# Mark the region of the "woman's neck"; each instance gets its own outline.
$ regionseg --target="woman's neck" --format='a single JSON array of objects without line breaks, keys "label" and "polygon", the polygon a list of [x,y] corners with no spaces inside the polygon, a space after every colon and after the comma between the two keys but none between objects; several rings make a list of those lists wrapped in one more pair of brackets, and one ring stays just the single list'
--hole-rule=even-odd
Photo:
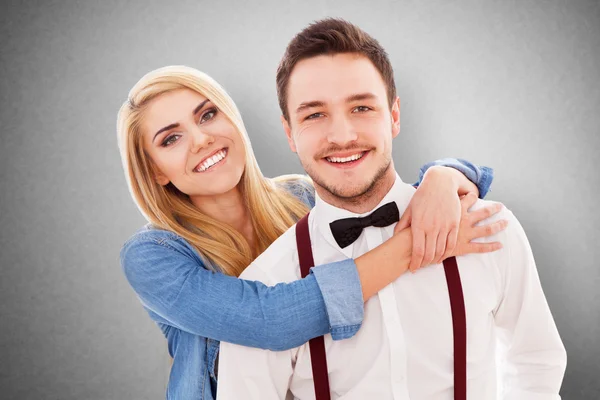
[{"label": "woman's neck", "polygon": [[243,197],[237,187],[230,191],[216,196],[198,196],[190,198],[191,202],[201,211],[205,214],[232,227],[244,236],[252,248],[254,247],[254,232],[248,210],[244,202]]}]

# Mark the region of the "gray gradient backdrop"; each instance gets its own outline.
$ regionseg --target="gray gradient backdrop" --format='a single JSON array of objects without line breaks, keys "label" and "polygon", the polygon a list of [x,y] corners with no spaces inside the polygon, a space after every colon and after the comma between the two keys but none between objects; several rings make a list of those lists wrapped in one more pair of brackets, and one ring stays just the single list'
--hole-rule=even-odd
[{"label": "gray gradient backdrop", "polygon": [[563,399],[600,399],[600,272],[597,152],[600,148],[600,9],[598,1],[446,1],[330,2],[304,1],[236,2],[220,1],[208,2],[75,2],[55,1],[3,2],[0,11],[0,107],[2,138],[0,150],[0,280],[0,399],[163,399],[169,364],[164,338],[144,312],[122,274],[117,257],[122,243],[144,222],[130,198],[121,169],[115,133],[116,112],[133,84],[147,71],[167,64],[186,64],[205,71],[222,83],[239,105],[265,175],[302,171],[288,148],[279,121],[274,82],[276,66],[289,39],[310,21],[327,16],[340,16],[353,21],[380,40],[389,53],[394,66],[402,108],[402,132],[395,141],[394,160],[404,180],[413,181],[421,163],[446,156],[462,157],[495,168],[496,178],[490,198],[502,201],[516,213],[529,235],[545,291],[568,352],[568,367],[562,391]]}]

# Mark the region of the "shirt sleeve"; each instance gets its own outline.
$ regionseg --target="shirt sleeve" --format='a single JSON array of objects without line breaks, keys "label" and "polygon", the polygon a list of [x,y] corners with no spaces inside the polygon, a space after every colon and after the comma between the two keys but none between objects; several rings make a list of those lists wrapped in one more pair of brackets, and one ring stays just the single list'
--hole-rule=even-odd
[{"label": "shirt sleeve", "polygon": [[284,350],[296,347],[315,337],[330,333],[335,340],[351,337],[359,329],[363,316],[362,290],[354,261],[347,260],[314,267],[317,272],[297,281],[269,286],[259,282],[240,279],[204,269],[200,259],[182,241],[144,235],[126,243],[121,250],[121,264],[126,277],[144,306],[175,327],[194,334],[221,341],[274,350]]},{"label": "shirt sleeve", "polygon": [[476,185],[479,191],[479,198],[484,199],[490,189],[491,184],[493,180],[493,169],[489,167],[475,165],[465,159],[445,158],[427,163],[420,168],[419,179],[413,186],[418,186],[422,181],[425,173],[431,166],[443,166],[455,168],[462,173],[472,182]]},{"label": "shirt sleeve", "polygon": [[498,308],[494,312],[500,346],[500,352],[505,363],[502,369],[503,399],[518,400],[560,400],[559,393],[566,367],[566,353],[542,289],[532,252],[524,231],[519,222],[510,211],[505,211],[509,222],[505,233],[503,257],[500,261],[499,269],[501,278],[501,297]]}]

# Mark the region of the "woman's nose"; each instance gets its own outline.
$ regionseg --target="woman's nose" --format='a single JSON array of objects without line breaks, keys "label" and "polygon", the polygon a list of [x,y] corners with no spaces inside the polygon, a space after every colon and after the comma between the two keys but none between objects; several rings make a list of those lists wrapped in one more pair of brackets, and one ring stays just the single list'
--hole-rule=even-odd
[{"label": "woman's nose", "polygon": [[210,145],[214,142],[214,137],[206,132],[199,128],[195,128],[191,133],[192,139],[192,146],[191,151],[195,153],[206,147]]}]

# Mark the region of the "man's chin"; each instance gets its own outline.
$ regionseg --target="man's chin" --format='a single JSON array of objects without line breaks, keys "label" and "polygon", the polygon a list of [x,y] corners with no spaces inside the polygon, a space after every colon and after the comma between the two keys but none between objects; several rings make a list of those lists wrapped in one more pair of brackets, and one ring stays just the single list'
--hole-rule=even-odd
[{"label": "man's chin", "polygon": [[371,186],[371,182],[362,182],[357,184],[356,182],[339,182],[339,181],[335,183],[331,182],[323,182],[320,186],[332,195],[338,198],[343,199],[350,200],[361,196],[368,192]]}]

